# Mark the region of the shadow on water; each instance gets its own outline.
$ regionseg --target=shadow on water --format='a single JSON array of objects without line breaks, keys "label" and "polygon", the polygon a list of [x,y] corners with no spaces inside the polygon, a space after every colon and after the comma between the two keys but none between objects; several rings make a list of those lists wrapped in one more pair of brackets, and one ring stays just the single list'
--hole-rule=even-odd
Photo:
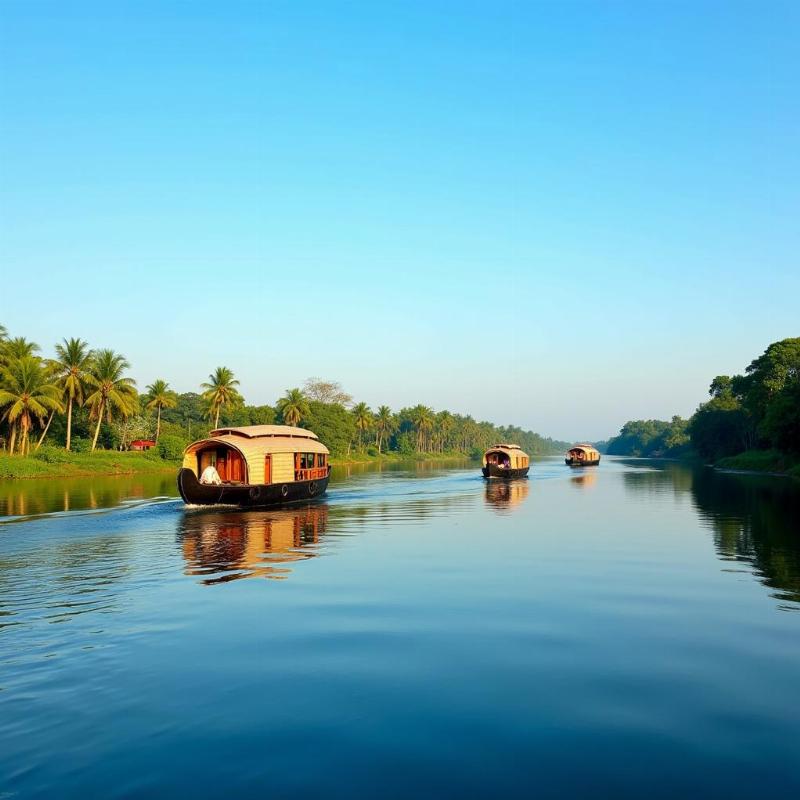
[{"label": "shadow on water", "polygon": [[685,495],[690,498],[700,517],[712,531],[717,552],[722,560],[749,564],[764,585],[775,590],[774,598],[800,602],[800,487],[793,480],[766,476],[721,473],[706,467],[693,468],[679,463],[661,463],[632,460],[623,463],[638,468],[624,472],[625,488],[634,493]]},{"label": "shadow on water", "polygon": [[188,575],[203,576],[202,583],[212,585],[244,578],[259,577],[271,579],[285,579],[291,571],[286,564],[315,557],[321,534],[325,533],[328,517],[328,504],[315,505],[287,510],[241,512],[234,511],[202,510],[184,513],[179,526],[178,539],[185,561],[185,571]]}]

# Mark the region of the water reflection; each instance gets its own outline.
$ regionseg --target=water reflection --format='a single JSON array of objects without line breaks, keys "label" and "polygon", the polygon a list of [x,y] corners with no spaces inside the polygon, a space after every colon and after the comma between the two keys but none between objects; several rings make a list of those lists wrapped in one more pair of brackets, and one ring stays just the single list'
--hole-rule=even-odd
[{"label": "water reflection", "polygon": [[779,478],[720,474],[704,468],[693,475],[692,492],[694,503],[702,518],[712,525],[716,549],[723,559],[749,563],[765,585],[777,590],[773,596],[783,600],[800,601],[800,491],[792,480]]},{"label": "water reflection", "polygon": [[486,480],[485,495],[485,503],[495,511],[501,513],[513,510],[524,502],[530,492],[530,482],[526,479],[520,480]]},{"label": "water reflection", "polygon": [[679,500],[685,498],[690,500],[700,517],[712,531],[717,552],[721,560],[748,563],[764,585],[776,590],[772,596],[782,600],[800,601],[800,490],[793,480],[766,476],[727,474],[703,467],[693,469],[682,464],[639,461],[624,463],[637,468],[623,473],[625,489],[634,495],[644,493],[653,496],[668,494]]},{"label": "water reflection", "polygon": [[580,488],[591,488],[596,484],[598,472],[596,468],[584,468],[578,473],[572,476],[570,480],[571,485]]},{"label": "water reflection", "polygon": [[286,564],[311,558],[317,554],[316,546],[327,525],[328,507],[325,503],[289,510],[241,512],[198,511],[184,513],[179,529],[178,537],[185,561],[185,571],[187,575],[204,576],[202,583],[211,585],[244,578],[259,577],[274,579],[285,579],[291,571]]},{"label": "water reflection", "polygon": [[177,496],[174,472],[163,473],[101,477],[46,478],[6,481],[0,481],[0,516],[23,517],[62,512],[111,508],[132,500],[140,500],[166,496]]}]

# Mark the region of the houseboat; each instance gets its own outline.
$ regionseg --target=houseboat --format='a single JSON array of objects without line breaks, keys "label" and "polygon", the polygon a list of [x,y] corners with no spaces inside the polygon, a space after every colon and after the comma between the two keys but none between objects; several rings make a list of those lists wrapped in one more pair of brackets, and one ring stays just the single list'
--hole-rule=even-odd
[{"label": "houseboat", "polygon": [[504,444],[500,443],[491,447],[484,453],[482,461],[482,473],[485,478],[501,478],[510,479],[526,477],[530,468],[528,455],[516,444]]},{"label": "houseboat", "polygon": [[594,466],[599,464],[600,460],[600,452],[590,444],[579,444],[571,448],[566,454],[565,459],[565,463],[570,466]]},{"label": "houseboat", "polygon": [[190,444],[184,452],[183,464],[178,474],[178,489],[186,504],[210,505],[223,504],[247,507],[268,507],[309,500],[324,494],[330,477],[329,451],[313,432],[292,426],[269,425],[213,429],[208,437]]}]

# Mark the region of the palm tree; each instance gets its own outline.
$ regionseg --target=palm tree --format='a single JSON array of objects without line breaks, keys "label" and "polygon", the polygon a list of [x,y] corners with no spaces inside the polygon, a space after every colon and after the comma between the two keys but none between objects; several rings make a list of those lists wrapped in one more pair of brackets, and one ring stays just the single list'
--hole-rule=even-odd
[{"label": "palm tree", "polygon": [[9,453],[13,455],[18,426],[20,433],[20,453],[25,456],[30,450],[30,440],[29,435],[35,421],[41,421],[51,411],[59,411],[63,410],[58,386],[53,382],[40,358],[29,355],[22,358],[11,360],[3,371],[3,384],[4,388],[0,389],[0,406],[6,409],[3,418],[7,420],[12,427]]},{"label": "palm tree", "polygon": [[453,427],[455,422],[451,413],[444,409],[436,415],[437,436],[440,449],[440,452],[444,452],[448,439],[449,434]]},{"label": "palm tree", "polygon": [[41,349],[39,345],[33,342],[27,340],[23,337],[16,337],[12,339],[5,339],[2,343],[2,349],[0,352],[0,366],[6,365],[10,364],[13,360],[32,356]]},{"label": "palm tree", "polygon": [[434,413],[432,409],[423,405],[418,405],[411,410],[411,419],[417,431],[417,448],[418,452],[423,452],[426,440],[426,434],[432,429],[434,421]]},{"label": "palm tree", "polygon": [[157,444],[160,434],[161,412],[163,408],[175,408],[177,405],[177,396],[175,392],[171,390],[168,383],[161,379],[156,379],[152,384],[147,386],[148,393],[147,398],[147,408],[151,410],[157,409],[157,426],[155,440]]},{"label": "palm tree", "polygon": [[380,455],[384,436],[388,436],[393,426],[393,417],[390,407],[383,405],[379,407],[375,420],[376,426],[376,444]]},{"label": "palm tree", "polygon": [[363,448],[363,433],[369,429],[373,422],[373,415],[366,403],[361,402],[352,409],[352,413],[354,417],[356,426],[359,432],[359,446]]},{"label": "palm tree", "polygon": [[135,389],[135,381],[123,374],[131,366],[124,356],[109,349],[104,349],[96,353],[89,372],[86,377],[89,387],[94,390],[86,399],[86,403],[90,406],[92,418],[98,420],[91,449],[95,451],[103,417],[110,423],[116,411],[126,418],[136,411],[138,398]]},{"label": "palm tree", "polygon": [[298,388],[287,389],[285,395],[277,401],[277,407],[282,416],[285,423],[291,426],[297,426],[303,418],[309,414],[310,410],[307,399],[302,391]]},{"label": "palm tree", "polygon": [[242,403],[243,399],[236,388],[240,383],[235,378],[233,373],[228,367],[217,367],[214,373],[210,374],[208,382],[200,384],[203,391],[202,396],[208,405],[207,414],[209,419],[214,416],[214,428],[218,428],[221,409],[225,406],[237,407]]},{"label": "palm tree", "polygon": [[58,379],[67,402],[66,450],[71,450],[71,436],[73,407],[76,403],[80,406],[84,401],[87,378],[92,363],[93,353],[89,348],[88,343],[78,338],[72,338],[54,346],[57,358],[52,362],[56,370]]}]

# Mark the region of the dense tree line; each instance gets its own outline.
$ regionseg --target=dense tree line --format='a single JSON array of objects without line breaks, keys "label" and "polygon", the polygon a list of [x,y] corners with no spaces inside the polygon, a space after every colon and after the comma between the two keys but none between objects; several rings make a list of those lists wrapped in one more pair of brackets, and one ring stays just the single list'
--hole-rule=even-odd
[{"label": "dense tree line", "polygon": [[177,394],[165,379],[156,379],[140,394],[129,373],[130,365],[124,356],[109,349],[94,350],[82,339],[68,339],[55,346],[53,358],[42,357],[38,345],[21,337],[11,338],[0,325],[0,448],[11,454],[29,455],[45,444],[73,450],[126,449],[137,439],[153,439],[164,457],[177,458],[185,445],[218,427],[277,423],[310,428],[315,431],[337,457],[358,453],[460,453],[473,456],[497,441],[513,441],[533,455],[562,451],[568,445],[516,427],[500,427],[465,416],[419,405],[394,412],[384,404],[374,411],[362,402],[356,404],[337,382],[310,378],[303,388],[291,388],[273,405],[247,405],[239,390],[239,382],[228,367],[218,367],[199,387],[201,391]]},{"label": "dense tree line", "polygon": [[688,452],[690,440],[688,432],[688,421],[676,415],[671,421],[654,420],[635,420],[625,423],[618,436],[611,439],[606,446],[606,452],[611,455],[625,455],[641,457],[673,457]]},{"label": "dense tree line", "polygon": [[618,436],[609,441],[608,450],[609,454],[644,456],[681,456],[691,449],[705,459],[714,460],[752,450],[770,448],[791,456],[800,456],[800,338],[788,338],[772,344],[746,367],[744,374],[735,376],[719,375],[712,379],[709,390],[710,399],[702,404],[688,421],[675,417],[669,422],[654,420],[639,420],[625,423]]}]

